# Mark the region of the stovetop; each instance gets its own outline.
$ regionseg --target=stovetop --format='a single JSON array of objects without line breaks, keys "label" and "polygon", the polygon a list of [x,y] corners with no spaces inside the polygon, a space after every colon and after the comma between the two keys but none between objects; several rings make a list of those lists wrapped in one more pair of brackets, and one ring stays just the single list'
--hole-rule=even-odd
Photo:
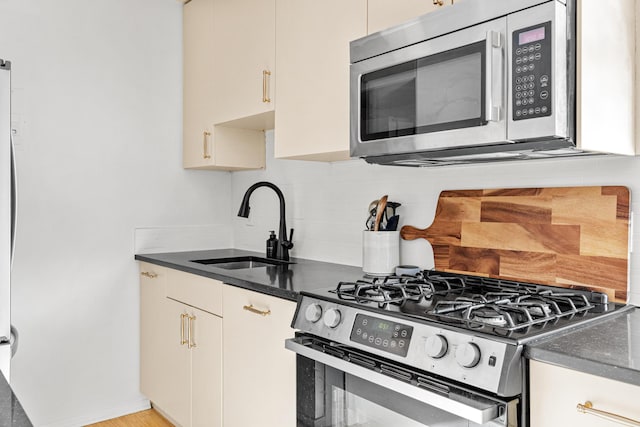
[{"label": "stovetop", "polygon": [[596,292],[450,273],[432,270],[422,272],[415,276],[364,277],[356,282],[342,282],[334,287],[310,292],[306,294],[339,304],[432,324],[440,324],[451,329],[467,331],[471,334],[482,334],[517,343],[522,343],[549,333],[574,326],[615,312],[623,308],[623,304],[608,302],[606,294]]}]

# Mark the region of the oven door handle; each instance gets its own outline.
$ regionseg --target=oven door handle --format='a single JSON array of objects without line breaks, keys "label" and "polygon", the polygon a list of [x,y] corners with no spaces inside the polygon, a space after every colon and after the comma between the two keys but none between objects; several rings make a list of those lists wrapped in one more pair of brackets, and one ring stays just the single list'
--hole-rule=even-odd
[{"label": "oven door handle", "polygon": [[354,376],[358,377],[417,400],[478,424],[484,424],[497,418],[499,414],[497,402],[479,397],[473,399],[451,392],[446,396],[412,385],[358,365],[311,348],[300,343],[298,339],[292,338],[285,341],[286,348],[300,355]]}]

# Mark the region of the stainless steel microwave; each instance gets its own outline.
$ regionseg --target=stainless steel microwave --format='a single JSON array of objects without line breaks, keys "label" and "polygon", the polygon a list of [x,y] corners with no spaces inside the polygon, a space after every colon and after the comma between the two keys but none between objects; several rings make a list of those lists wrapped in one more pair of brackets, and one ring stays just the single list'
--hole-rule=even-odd
[{"label": "stainless steel microwave", "polygon": [[371,163],[412,166],[424,166],[496,160],[537,158],[562,155],[587,154],[575,145],[576,42],[575,7],[573,0],[464,0],[403,24],[351,42],[350,90],[351,126],[350,147],[352,157],[361,157]]}]

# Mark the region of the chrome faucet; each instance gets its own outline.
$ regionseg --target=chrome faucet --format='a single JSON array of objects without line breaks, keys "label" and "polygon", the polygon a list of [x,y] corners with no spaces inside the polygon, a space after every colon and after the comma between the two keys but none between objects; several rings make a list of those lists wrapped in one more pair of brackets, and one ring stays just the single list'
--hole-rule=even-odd
[{"label": "chrome faucet", "polygon": [[292,238],[294,230],[292,228],[288,239],[287,236],[287,230],[285,216],[285,202],[283,194],[279,188],[271,182],[262,181],[254,184],[248,188],[244,195],[238,214],[239,217],[248,218],[250,209],[249,202],[250,197],[254,190],[260,187],[269,187],[275,191],[279,199],[280,204],[279,239],[279,247],[276,254],[276,259],[287,261],[289,261],[289,251],[294,245],[292,241]]}]

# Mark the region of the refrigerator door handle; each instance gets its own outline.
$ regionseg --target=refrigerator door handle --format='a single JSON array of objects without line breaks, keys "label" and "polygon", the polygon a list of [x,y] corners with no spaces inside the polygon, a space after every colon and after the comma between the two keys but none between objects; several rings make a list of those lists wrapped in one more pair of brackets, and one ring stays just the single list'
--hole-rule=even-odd
[{"label": "refrigerator door handle", "polygon": [[17,224],[17,195],[18,191],[17,174],[17,166],[15,152],[15,148],[13,136],[13,129],[11,129],[10,145],[11,147],[11,182],[12,186],[11,199],[11,255],[10,264],[12,269],[15,251]]},{"label": "refrigerator door handle", "polygon": [[10,328],[11,330],[11,339],[10,343],[11,347],[11,358],[13,358],[16,353],[17,353],[19,340],[19,334],[17,329],[16,329],[12,324]]}]

